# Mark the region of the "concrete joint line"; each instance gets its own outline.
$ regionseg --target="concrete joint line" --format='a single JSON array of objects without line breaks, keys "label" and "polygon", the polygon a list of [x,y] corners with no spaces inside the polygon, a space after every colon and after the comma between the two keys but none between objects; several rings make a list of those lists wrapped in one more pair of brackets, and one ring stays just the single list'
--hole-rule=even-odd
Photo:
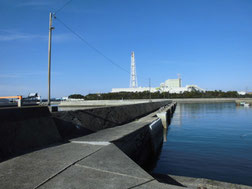
[{"label": "concrete joint line", "polygon": [[111,144],[112,143],[105,141],[71,141],[71,143],[82,144],[88,144],[92,145],[107,146]]},{"label": "concrete joint line", "polygon": [[122,176],[130,177],[131,178],[140,179],[147,180],[147,179],[139,177],[137,177],[129,175],[116,172],[109,171],[95,168],[82,165],[81,165],[77,163],[76,162],[75,166],[86,168],[91,169],[102,172],[114,174]]},{"label": "concrete joint line", "polygon": [[92,155],[100,150],[101,150],[101,148],[99,149],[94,152],[90,153],[90,154],[75,161],[62,169],[58,172],[51,176],[47,179],[45,180],[41,183],[33,188],[33,189],[37,189],[41,186],[45,184],[47,182],[51,180],[60,174],[64,171],[68,169],[70,167],[74,165],[78,162]]},{"label": "concrete joint line", "polygon": [[148,183],[154,181],[156,179],[152,179],[147,181],[132,187],[128,188],[129,189],[135,188]]}]

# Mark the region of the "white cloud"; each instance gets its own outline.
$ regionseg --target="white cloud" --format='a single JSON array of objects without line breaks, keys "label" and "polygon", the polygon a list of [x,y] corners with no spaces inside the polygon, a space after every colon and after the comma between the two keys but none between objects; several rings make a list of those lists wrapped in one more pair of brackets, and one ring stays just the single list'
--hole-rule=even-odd
[{"label": "white cloud", "polygon": [[[48,35],[41,35],[25,33],[16,32],[12,30],[4,30],[0,29],[0,41],[6,41],[23,40],[32,40],[36,39],[41,40],[48,40]],[[63,34],[53,34],[52,37],[53,41],[56,42],[60,42],[70,40],[68,39],[73,39],[73,37],[72,35],[65,33],[61,33]]]},{"label": "white cloud", "polygon": [[41,35],[24,34],[20,34],[16,33],[18,34],[10,34],[4,35],[0,35],[0,41],[7,41],[20,40],[24,40],[39,39],[46,39],[46,37]]},{"label": "white cloud", "polygon": [[0,78],[16,78],[19,77],[15,74],[1,74],[0,72]]},{"label": "white cloud", "polygon": [[[7,78],[5,79],[10,78],[10,79],[13,78],[22,78],[29,77],[34,76],[32,77],[39,76],[45,76],[49,73],[46,71],[33,71],[29,72],[24,72],[8,73],[0,73],[0,78]],[[61,75],[61,73],[59,72],[53,72],[50,74],[55,75]]]}]

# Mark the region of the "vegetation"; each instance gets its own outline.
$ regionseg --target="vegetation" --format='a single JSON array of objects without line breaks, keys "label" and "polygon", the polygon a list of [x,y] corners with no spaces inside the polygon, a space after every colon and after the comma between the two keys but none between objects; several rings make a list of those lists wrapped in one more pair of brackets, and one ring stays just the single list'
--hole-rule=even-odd
[{"label": "vegetation", "polygon": [[84,96],[80,94],[73,94],[69,96],[68,97],[68,98],[77,99],[84,99]]},{"label": "vegetation", "polygon": [[180,93],[180,94],[165,92],[160,92],[150,93],[149,91],[139,92],[127,92],[109,93],[105,93],[89,94],[85,96],[84,96],[80,94],[73,94],[68,97],[71,98],[78,99],[93,100],[110,100],[131,99],[147,99],[151,98],[153,99],[170,98],[168,99],[177,98],[227,98],[250,97],[251,99],[252,95],[251,94],[241,95],[238,94],[237,91],[230,91],[224,92],[220,90],[214,90],[216,91],[196,92],[198,91]]}]

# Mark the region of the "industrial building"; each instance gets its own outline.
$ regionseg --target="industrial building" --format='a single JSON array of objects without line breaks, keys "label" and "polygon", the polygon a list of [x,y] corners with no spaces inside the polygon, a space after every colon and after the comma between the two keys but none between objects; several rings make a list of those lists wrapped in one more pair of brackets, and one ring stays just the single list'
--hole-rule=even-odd
[{"label": "industrial building", "polygon": [[169,79],[167,80],[163,83],[161,83],[159,88],[158,88],[160,92],[178,93],[188,92],[197,91],[201,92],[205,92],[205,90],[201,88],[196,85],[187,85],[184,87],[182,87],[182,80],[180,77],[177,79]]},{"label": "industrial building", "polygon": [[165,82],[160,84],[160,87],[163,88],[173,88],[182,87],[181,84],[181,78],[177,78],[179,79],[169,79],[165,81]]},{"label": "industrial building", "polygon": [[141,92],[148,91],[155,92],[159,91],[155,88],[143,87],[138,87],[132,88],[133,87],[129,88],[112,88],[112,91],[110,91],[115,93],[118,92]]},{"label": "industrial building", "polygon": [[133,51],[131,54],[131,66],[130,83],[130,87],[128,88],[112,88],[112,92],[116,93],[117,92],[142,92],[147,91],[156,92],[160,91],[160,92],[179,93],[190,92],[194,91],[205,92],[205,90],[201,88],[196,85],[187,85],[184,87],[182,87],[182,80],[180,77],[180,76],[176,79],[169,79],[162,83],[161,83],[159,87],[152,88],[150,87],[138,87],[137,84],[136,66],[135,61],[135,55]]}]

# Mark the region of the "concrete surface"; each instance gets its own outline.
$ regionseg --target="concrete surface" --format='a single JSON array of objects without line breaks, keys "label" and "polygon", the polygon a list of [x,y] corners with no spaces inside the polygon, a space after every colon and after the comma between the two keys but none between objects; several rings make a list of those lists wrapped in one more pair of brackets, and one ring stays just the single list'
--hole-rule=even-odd
[{"label": "concrete surface", "polygon": [[59,146],[45,149],[18,157],[7,161],[0,164],[0,169],[5,171],[0,171],[0,182],[2,188],[11,189],[42,188],[65,189],[72,188],[129,188],[140,187],[141,185],[149,183],[150,187],[161,188],[178,188],[172,186],[159,184],[158,182],[152,183],[154,179],[134,162],[118,149],[113,143],[106,146],[79,144],[66,144]]},{"label": "concrete surface", "polygon": [[[61,107],[78,107],[82,106],[83,107],[88,106],[86,107],[99,106],[114,106],[123,105],[136,104],[145,103],[149,103],[150,101],[149,99],[133,99],[131,100],[72,100],[62,101],[58,104],[60,108]],[[166,100],[167,99],[152,99],[151,101],[154,102],[158,102]]]},{"label": "concrete surface", "polygon": [[161,183],[154,179],[140,185],[132,187],[132,188],[137,189],[182,189],[186,187],[183,187],[174,185]]},{"label": "concrete surface", "polygon": [[62,137],[68,139],[76,137],[75,133],[80,129],[84,130],[85,128],[88,134],[92,132],[98,131],[104,129],[109,128],[128,123],[148,114],[170,103],[172,101],[157,101],[159,102],[145,103],[136,104],[117,106],[107,107],[91,109],[71,111],[65,111],[53,113],[52,114],[59,131]]},{"label": "concrete surface", "polygon": [[[67,188],[130,188],[139,187],[148,183],[156,188],[162,187],[159,183],[152,183],[155,179],[146,172],[117,147],[119,146],[111,143],[116,141],[123,142],[128,148],[135,143],[132,149],[138,149],[144,148],[148,149],[150,146],[140,146],[144,143],[137,143],[143,139],[141,137],[142,129],[146,132],[151,122],[159,118],[154,117],[155,112],[136,121],[121,126],[99,131],[99,132],[72,140],[71,143],[63,144],[36,151],[5,161],[0,164],[0,179],[1,187],[8,189],[11,188]],[[126,144],[124,139],[131,135],[132,143]],[[172,185],[167,188],[174,188]]]},{"label": "concrete surface", "polygon": [[32,149],[37,148],[44,147],[62,141],[54,122],[47,107],[26,107],[20,108],[14,107],[12,108],[1,108],[0,111],[0,161],[6,158],[23,153]]},{"label": "concrete surface", "polygon": [[[159,152],[163,141],[163,127],[160,119],[156,115],[158,111],[156,111],[138,120],[119,126],[102,130],[89,135],[77,138],[71,139],[71,142],[78,143],[84,143],[89,144],[90,142],[94,142],[113,143],[139,165],[148,168],[147,166]],[[156,120],[157,122],[151,130],[150,127],[151,123],[154,123]],[[164,111],[167,111],[168,106]]]},{"label": "concrete surface", "polygon": [[56,146],[41,150],[26,154],[0,163],[0,178],[1,188],[8,189],[21,189],[35,188],[39,186],[51,178],[63,171],[76,162],[86,157],[95,152],[101,148],[101,146],[88,145],[82,144],[73,144],[69,143],[62,145]]},{"label": "concrete surface", "polygon": [[127,156],[113,144],[108,145],[110,146],[106,146],[93,155],[88,157],[83,160],[80,161],[76,164],[78,165],[86,167],[90,167],[90,168],[98,170],[102,170],[106,172],[110,172],[117,173],[123,175],[129,175],[132,177],[146,179],[153,179],[152,177],[141,168],[138,166]]},{"label": "concrete surface", "polygon": [[79,165],[74,165],[65,171],[61,174],[50,180],[39,188],[54,189],[60,189],[79,188],[94,189],[103,188],[108,189],[113,188],[117,189],[118,188],[129,188],[134,186],[145,182],[149,180],[139,178],[131,177],[129,177],[126,175],[117,174],[112,172],[105,172],[101,170],[98,170],[87,167],[77,166]]},{"label": "concrete surface", "polygon": [[[114,143],[125,153],[132,159],[140,165],[143,165],[149,157],[153,155],[152,153],[152,149],[151,136],[149,126],[152,122],[158,119],[157,117],[152,117],[156,114],[153,113],[140,119],[120,126],[115,127],[102,130],[89,135],[77,138],[71,140],[71,142],[78,143],[83,143],[90,144],[88,143],[93,142]],[[162,127],[161,123],[160,125],[161,129]],[[140,148],[144,146],[146,148]]]},{"label": "concrete surface", "polygon": [[152,176],[158,180],[158,181],[166,183],[172,183],[186,187],[188,187],[194,189],[252,189],[252,187],[243,185],[230,183],[213,180],[209,179],[199,178],[188,177],[171,175],[154,175]]},{"label": "concrete surface", "polygon": [[152,117],[156,114],[154,113],[153,113],[148,116],[146,116],[138,120],[125,124],[119,126],[106,129],[98,131],[92,134],[85,136],[72,139],[69,141],[82,142],[97,141],[104,142],[104,141],[108,142],[112,142],[120,139],[126,136],[130,133],[133,133],[138,130],[144,127],[144,126],[148,126],[151,122],[158,119],[157,117]]},{"label": "concrete surface", "polygon": [[113,127],[127,123],[158,109],[162,105],[169,103],[168,101],[161,101],[157,102],[137,104],[121,106],[94,109],[64,112],[59,112],[54,114],[54,121],[47,107],[25,107],[19,108],[15,107],[11,108],[0,108],[0,162],[4,160],[36,149],[40,149],[56,143],[61,143],[65,139],[81,136],[86,135],[98,130],[104,129],[109,127]]},{"label": "concrete surface", "polygon": [[[100,150],[93,154],[77,162],[61,173],[52,178],[42,185],[37,188],[56,189],[83,188],[91,189],[96,188],[117,189],[132,188],[136,188],[140,187],[144,184],[144,188],[148,188],[146,186],[154,188],[182,188],[170,185],[161,184],[157,182],[151,182],[156,179],[153,178],[130,159],[114,145],[110,143],[110,145],[104,147]],[[103,159],[110,153],[111,159],[107,158]],[[111,154],[117,154],[114,156]]]}]

